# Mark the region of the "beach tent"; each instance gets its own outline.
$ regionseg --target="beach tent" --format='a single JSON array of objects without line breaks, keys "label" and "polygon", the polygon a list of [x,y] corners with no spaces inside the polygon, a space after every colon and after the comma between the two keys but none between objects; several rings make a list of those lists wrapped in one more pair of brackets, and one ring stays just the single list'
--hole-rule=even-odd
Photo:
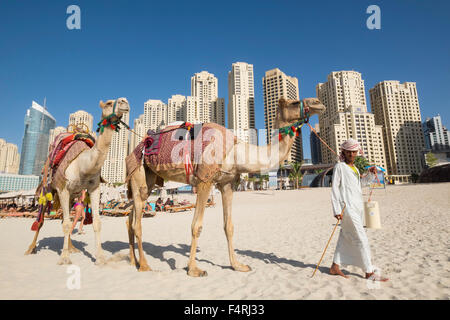
[{"label": "beach tent", "polygon": [[21,196],[22,191],[14,191],[6,193],[0,195],[0,199],[10,199],[17,198]]}]

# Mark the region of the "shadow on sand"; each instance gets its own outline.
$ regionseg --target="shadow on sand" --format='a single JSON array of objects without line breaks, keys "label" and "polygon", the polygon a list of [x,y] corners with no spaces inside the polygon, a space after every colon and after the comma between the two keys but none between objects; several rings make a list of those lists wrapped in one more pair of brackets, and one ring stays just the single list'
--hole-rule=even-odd
[{"label": "shadow on sand", "polygon": [[[164,252],[173,252],[189,258],[190,250],[190,245],[182,244],[171,245],[163,246],[155,245],[147,242],[143,242],[143,249],[146,255],[152,256],[151,257],[159,260],[162,262],[166,262],[172,270],[176,270],[175,259],[171,258],[167,259],[164,256]],[[107,241],[102,244],[103,249],[110,252],[110,253],[114,254],[122,250],[129,249],[129,245],[128,242],[116,241]],[[198,262],[205,262],[214,266],[219,267],[223,269],[231,269],[231,266],[224,266],[218,265],[208,260],[196,258]],[[139,259],[138,254],[137,245],[136,243],[135,248],[136,258]],[[197,254],[199,253],[199,249],[197,247]],[[151,261],[149,261],[150,267],[151,265]],[[187,267],[182,269],[187,270]]]},{"label": "shadow on sand", "polygon": [[[279,257],[272,253],[265,253],[257,251],[249,250],[244,250],[236,249],[236,254],[244,255],[256,259],[260,260],[267,264],[274,264],[278,265],[282,269],[287,269],[279,264],[285,264],[290,265],[297,268],[311,268],[311,276],[317,265],[315,264],[306,264],[300,261],[288,259],[287,258]],[[329,274],[329,266],[319,266],[318,270],[320,273],[324,273]],[[344,274],[348,275],[352,275],[361,277],[361,275],[356,274],[348,272],[349,271],[342,270]]]},{"label": "shadow on sand", "polygon": [[[267,264],[273,264],[277,265],[282,269],[287,269],[281,265],[286,264],[300,269],[310,268],[312,273],[316,267],[316,264],[306,264],[300,261],[279,257],[273,253],[265,253],[260,251],[235,249],[236,254],[249,257],[255,259],[260,260]],[[175,259],[171,258],[168,259],[164,258],[164,252],[173,252],[189,258],[190,249],[190,245],[185,244],[181,244],[162,246],[152,244],[147,242],[143,242],[143,249],[146,254],[152,257],[168,264],[171,270],[176,270]],[[36,251],[47,249],[56,252],[59,256],[62,251],[63,241],[63,237],[49,237],[41,240],[37,243]],[[129,242],[115,241],[107,241],[102,244],[102,248],[114,255],[122,250],[129,249]],[[85,249],[86,243],[72,239],[72,244],[94,263],[96,259]],[[231,266],[226,266],[218,265],[208,260],[196,258],[198,262],[204,262],[225,269],[232,269]],[[329,274],[329,266],[321,266],[317,269],[322,273]],[[362,277],[363,276],[343,270],[344,274]],[[138,256],[137,246],[136,244],[136,253]],[[199,249],[197,249],[197,254],[199,253]],[[183,269],[187,270],[187,266]]]},{"label": "shadow on sand", "polygon": [[[59,255],[61,255],[64,241],[64,237],[48,237],[42,239],[38,241],[36,248],[36,253],[43,249],[47,249],[55,252]],[[87,244],[84,242],[79,241],[72,239],[71,239],[73,246],[77,249],[81,251],[79,252],[83,254],[87,257],[93,262],[97,261],[96,260],[86,249]]]}]

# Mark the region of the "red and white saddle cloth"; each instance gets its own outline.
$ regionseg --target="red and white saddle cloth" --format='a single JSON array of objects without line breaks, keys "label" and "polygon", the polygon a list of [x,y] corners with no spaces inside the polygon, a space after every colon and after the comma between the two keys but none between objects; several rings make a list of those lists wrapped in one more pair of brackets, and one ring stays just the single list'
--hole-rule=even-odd
[{"label": "red and white saddle cloth", "polygon": [[136,168],[141,164],[143,159],[148,167],[155,173],[177,169],[184,169],[186,174],[186,182],[190,184],[190,178],[194,176],[203,181],[208,181],[219,171],[223,161],[236,142],[236,138],[233,132],[220,125],[214,123],[210,123],[195,125],[184,123],[185,124],[174,126],[168,126],[158,133],[149,132],[149,134],[126,159],[127,167],[127,181]]}]

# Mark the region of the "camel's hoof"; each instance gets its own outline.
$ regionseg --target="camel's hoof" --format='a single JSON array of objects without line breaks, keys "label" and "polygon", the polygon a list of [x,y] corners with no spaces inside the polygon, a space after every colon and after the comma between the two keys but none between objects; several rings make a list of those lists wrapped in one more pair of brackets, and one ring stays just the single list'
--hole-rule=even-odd
[{"label": "camel's hoof", "polygon": [[192,277],[206,277],[208,275],[207,272],[202,270],[198,268],[193,268],[195,269],[189,269],[188,271],[188,275]]},{"label": "camel's hoof", "polygon": [[147,265],[141,265],[139,269],[137,270],[140,272],[152,271],[152,269]]},{"label": "camel's hoof", "polygon": [[106,260],[103,256],[99,256],[101,257],[96,258],[95,265],[99,266],[104,265],[106,264]]},{"label": "camel's hoof", "polygon": [[32,248],[30,248],[26,251],[24,255],[36,254],[36,247]]},{"label": "camel's hoof", "polygon": [[238,265],[237,267],[233,267],[233,268],[235,271],[244,272],[248,272],[252,270],[250,266],[246,265]]},{"label": "camel's hoof", "polygon": [[60,265],[68,265],[72,264],[72,263],[69,257],[61,257],[57,264]]}]

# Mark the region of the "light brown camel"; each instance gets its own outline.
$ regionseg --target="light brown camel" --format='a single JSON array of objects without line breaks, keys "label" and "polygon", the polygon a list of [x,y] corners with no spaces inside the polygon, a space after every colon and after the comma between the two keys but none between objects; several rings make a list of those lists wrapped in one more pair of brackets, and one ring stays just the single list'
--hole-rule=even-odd
[{"label": "light brown camel", "polygon": [[[202,224],[205,207],[212,185],[215,184],[221,192],[222,196],[225,234],[227,238],[229,255],[231,265],[234,270],[245,272],[251,270],[249,266],[241,264],[236,259],[232,243],[233,227],[231,216],[232,206],[233,183],[239,179],[241,173],[258,173],[272,169],[278,169],[280,163],[287,159],[296,135],[285,134],[281,136],[279,143],[263,146],[250,145],[239,140],[229,151],[221,165],[220,172],[207,182],[202,181],[191,176],[189,183],[197,188],[197,197],[194,217],[191,227],[192,239],[188,269],[188,275],[196,277],[207,275],[206,271],[199,269],[195,260],[198,240],[202,229]],[[186,183],[186,173],[184,169],[161,171],[144,164],[132,173],[128,186],[134,201],[134,208],[127,223],[130,248],[130,260],[132,265],[136,265],[136,259],[134,247],[134,236],[137,238],[139,254],[139,271],[146,271],[151,270],[147,263],[142,246],[142,229],[141,225],[142,211],[145,202],[156,182],[158,176],[166,180]],[[305,118],[305,114],[301,114],[303,110],[299,101],[280,99],[276,119],[276,128],[287,128],[298,121]],[[315,98],[308,98],[303,100],[303,104],[310,115],[318,114],[324,111],[325,107]],[[249,161],[249,156],[269,154],[273,153],[268,161]],[[276,138],[273,142],[279,142]]]},{"label": "light brown camel", "polygon": [[[110,126],[105,126],[96,141],[93,147],[80,153],[69,165],[65,171],[65,176],[67,180],[63,189],[59,189],[52,184],[49,186],[57,193],[63,212],[63,223],[64,241],[62,253],[58,264],[71,264],[69,253],[79,252],[72,244],[70,238],[71,221],[70,220],[70,205],[75,197],[80,197],[82,189],[87,189],[90,196],[93,219],[93,228],[95,233],[96,247],[96,264],[101,264],[105,262],[100,236],[101,226],[99,212],[101,169],[108,153],[114,131]],[[116,100],[108,100],[106,103],[100,102],[100,106],[102,110],[102,120],[109,119],[116,121],[121,118],[123,114],[129,112],[129,104],[126,98],[120,98]],[[36,253],[36,242],[44,220],[43,218],[39,225],[32,242],[25,254]],[[110,118],[115,113],[117,117]]]}]

